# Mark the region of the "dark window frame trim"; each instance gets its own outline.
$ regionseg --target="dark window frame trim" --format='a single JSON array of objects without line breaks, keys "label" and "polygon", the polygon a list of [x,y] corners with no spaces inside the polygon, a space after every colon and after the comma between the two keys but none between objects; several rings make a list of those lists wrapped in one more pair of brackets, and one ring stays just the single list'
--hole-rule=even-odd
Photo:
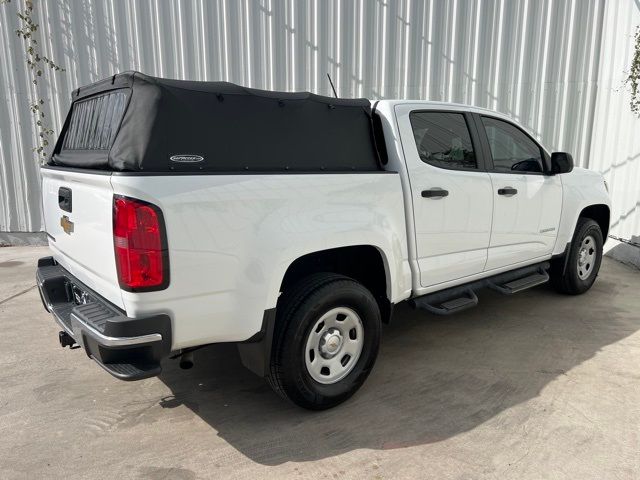
[{"label": "dark window frame trim", "polygon": [[[487,172],[492,173],[496,173],[518,175],[526,175],[551,176],[550,172],[549,157],[546,151],[538,141],[524,129],[512,121],[495,115],[473,112],[473,116],[481,141],[484,155],[486,159]],[[513,171],[499,170],[494,167],[492,153],[484,125],[482,121],[482,117],[489,118],[506,123],[512,126],[521,132],[537,146],[540,152],[543,168],[543,172],[519,171]]]},{"label": "dark window frame trim", "polygon": [[436,164],[421,159],[418,154],[418,159],[421,163],[426,164],[432,167],[447,170],[467,172],[475,173],[476,172],[487,172],[487,166],[484,153],[482,149],[481,136],[477,130],[477,126],[474,121],[473,112],[468,110],[434,109],[422,108],[409,111],[408,115],[409,123],[411,130],[413,141],[417,151],[417,146],[413,132],[413,126],[411,122],[411,115],[415,113],[436,113],[461,114],[465,120],[472,144],[472,146],[476,159],[477,167],[473,168],[449,167]]}]

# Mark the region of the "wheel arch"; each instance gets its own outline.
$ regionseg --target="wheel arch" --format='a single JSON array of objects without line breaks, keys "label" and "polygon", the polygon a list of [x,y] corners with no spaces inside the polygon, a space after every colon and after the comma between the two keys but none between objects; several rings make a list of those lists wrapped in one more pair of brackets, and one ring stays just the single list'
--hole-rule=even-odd
[{"label": "wheel arch", "polygon": [[565,245],[562,253],[554,256],[552,266],[554,271],[559,275],[564,275],[566,271],[567,265],[569,258],[569,250],[577,229],[580,218],[588,218],[594,220],[600,227],[603,237],[603,244],[606,242],[610,224],[610,207],[606,204],[592,204],[582,208],[575,219],[572,230],[569,231],[569,236]]},{"label": "wheel arch", "polygon": [[280,285],[280,292],[284,292],[291,285],[303,277],[320,272],[331,272],[347,276],[359,282],[371,291],[378,303],[383,321],[388,324],[392,309],[391,297],[392,299],[390,272],[388,260],[384,252],[376,246],[364,245],[346,246],[311,252],[301,256],[290,263],[283,276]]},{"label": "wheel arch", "polygon": [[[582,209],[578,217],[579,218],[589,218],[597,222],[602,232],[603,238],[603,243],[606,242],[610,224],[610,209],[608,205],[604,204],[593,204]],[[574,228],[574,232],[577,225],[577,220]]]}]

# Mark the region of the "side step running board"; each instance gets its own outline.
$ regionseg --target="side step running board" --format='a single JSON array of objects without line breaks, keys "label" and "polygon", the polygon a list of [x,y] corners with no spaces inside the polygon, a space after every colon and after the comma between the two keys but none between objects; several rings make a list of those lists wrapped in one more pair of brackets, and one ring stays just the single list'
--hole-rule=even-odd
[{"label": "side step running board", "polygon": [[478,299],[475,293],[470,289],[463,292],[461,296],[453,295],[448,299],[444,296],[445,301],[440,298],[436,297],[436,294],[419,297],[413,300],[414,307],[426,310],[432,313],[442,315],[447,315],[465,310],[478,304]]},{"label": "side step running board", "polygon": [[423,309],[435,314],[447,315],[465,310],[478,304],[478,300],[475,291],[487,287],[504,294],[510,295],[549,281],[547,270],[550,266],[549,261],[499,274],[494,276],[418,297],[410,300],[410,304],[415,308]]},{"label": "side step running board", "polygon": [[489,284],[488,287],[503,294],[510,295],[535,286],[545,283],[549,280],[549,276],[547,272],[541,269],[540,271],[518,279],[510,281],[501,285],[494,283]]}]

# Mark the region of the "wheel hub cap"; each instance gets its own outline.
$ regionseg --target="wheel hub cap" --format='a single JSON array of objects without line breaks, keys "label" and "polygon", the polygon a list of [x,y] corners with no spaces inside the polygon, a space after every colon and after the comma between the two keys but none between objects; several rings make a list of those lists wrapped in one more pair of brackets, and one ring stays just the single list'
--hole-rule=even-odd
[{"label": "wheel hub cap", "polygon": [[341,347],[343,342],[343,338],[341,333],[337,328],[332,328],[324,333],[320,339],[319,348],[321,355],[325,358],[330,358],[336,355],[339,351]]},{"label": "wheel hub cap", "polygon": [[594,265],[597,258],[596,246],[597,247],[594,237],[588,234],[582,241],[578,252],[577,267],[578,276],[581,280],[585,280],[589,278],[594,269]]},{"label": "wheel hub cap", "polygon": [[305,366],[312,379],[323,384],[333,384],[345,378],[353,369],[357,363],[364,345],[364,330],[362,322],[358,314],[349,307],[339,307],[330,310],[321,316],[309,331],[305,348]]},{"label": "wheel hub cap", "polygon": [[584,265],[586,261],[587,255],[587,251],[586,249],[582,249],[579,254],[579,265]]}]

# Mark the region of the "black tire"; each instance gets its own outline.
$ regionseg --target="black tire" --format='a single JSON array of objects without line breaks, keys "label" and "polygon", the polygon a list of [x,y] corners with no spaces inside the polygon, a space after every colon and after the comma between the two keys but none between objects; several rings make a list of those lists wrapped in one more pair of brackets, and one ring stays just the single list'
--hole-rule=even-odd
[{"label": "black tire", "polygon": [[[302,280],[288,292],[284,292],[277,306],[276,322],[270,368],[267,378],[268,383],[281,396],[306,409],[317,410],[327,409],[342,403],[353,395],[362,385],[373,368],[378,353],[381,328],[381,317],[379,307],[372,293],[358,282],[345,276],[329,273],[316,273]],[[345,377],[335,383],[327,384],[320,383],[313,379],[308,370],[305,361],[307,338],[317,321],[330,310],[339,307],[345,307],[355,311],[361,320],[364,334],[361,353],[351,370]]]},{"label": "black tire", "polygon": [[[565,258],[558,259],[553,263],[551,271],[551,277],[552,283],[556,290],[565,294],[575,295],[584,293],[591,288],[598,274],[601,263],[603,252],[603,236],[599,225],[593,220],[588,218],[580,217],[572,240],[565,268]],[[592,246],[595,257],[592,265],[590,264],[588,276],[581,279],[578,261],[583,240],[590,236],[596,243]],[[583,272],[583,277],[588,274]]]}]

